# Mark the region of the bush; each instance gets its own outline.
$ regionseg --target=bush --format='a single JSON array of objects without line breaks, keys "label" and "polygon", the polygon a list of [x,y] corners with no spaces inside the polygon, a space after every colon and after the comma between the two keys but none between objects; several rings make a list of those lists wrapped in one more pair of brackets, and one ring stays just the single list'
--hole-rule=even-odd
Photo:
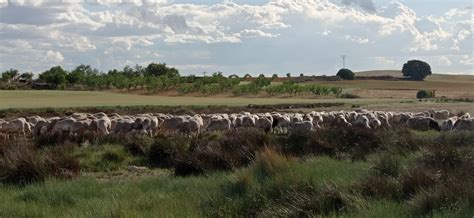
[{"label": "bush", "polygon": [[351,70],[343,68],[338,71],[336,75],[341,78],[345,80],[353,80],[355,75]]},{"label": "bush", "polygon": [[318,199],[319,209],[319,213],[328,214],[334,212],[340,212],[355,211],[364,207],[365,203],[356,196],[344,192],[341,188],[334,185],[329,184],[324,186],[319,193]]},{"label": "bush", "polygon": [[275,216],[294,217],[305,217],[319,215],[337,214],[349,211],[355,211],[365,207],[365,201],[356,194],[351,193],[345,188],[332,183],[323,184],[322,186],[311,183],[313,175],[295,173],[296,171],[300,172],[301,163],[294,159],[282,155],[267,147],[257,154],[255,161],[250,167],[238,173],[236,180],[232,183],[223,187],[222,198],[214,200],[210,203],[211,207],[210,211],[215,212],[220,211],[225,214],[226,209],[231,209],[238,216],[242,216],[271,217]]},{"label": "bush", "polygon": [[384,176],[374,175],[370,175],[356,185],[360,191],[362,195],[369,198],[394,200],[399,201],[402,197],[402,187],[398,180],[394,178]]},{"label": "bush", "polygon": [[432,98],[433,96],[432,97],[432,93],[431,91],[423,90],[419,90],[416,95],[417,100],[418,99],[427,98]]},{"label": "bush", "polygon": [[176,160],[180,159],[183,160],[189,147],[189,142],[181,137],[174,137],[170,136],[170,137],[161,136],[157,138],[150,146],[148,150],[146,155],[148,161],[151,166],[158,167],[174,167],[176,163]]},{"label": "bush", "polygon": [[451,145],[452,146],[434,147],[429,150],[429,151],[424,154],[420,161],[424,166],[438,170],[441,170],[446,172],[462,166],[463,164],[463,157],[458,149]]},{"label": "bush", "polygon": [[448,187],[443,185],[441,185],[431,189],[422,190],[409,202],[410,208],[415,214],[420,215],[427,215],[435,211],[443,211],[452,212],[458,209],[462,206],[463,201],[463,197],[462,193],[454,191],[452,187]]},{"label": "bush", "polygon": [[130,138],[127,139],[125,144],[124,145],[127,151],[133,155],[143,155],[146,153],[146,149],[148,149],[153,142],[153,138],[149,137],[150,136],[135,135]]},{"label": "bush", "polygon": [[424,167],[420,166],[415,167],[406,171],[401,174],[400,179],[402,186],[403,196],[406,198],[413,196],[416,192],[427,188],[432,186],[436,184],[439,178],[433,171]]},{"label": "bush", "polygon": [[177,88],[177,92],[181,94],[185,94],[190,93],[195,91],[195,89],[194,84],[186,83],[182,83],[180,84],[179,84]]},{"label": "bush", "polygon": [[16,185],[24,185],[35,182],[43,182],[47,175],[46,169],[44,167],[44,160],[40,157],[36,151],[33,146],[23,143],[18,144],[14,145],[4,151],[1,159],[0,160],[0,181],[4,183]]},{"label": "bush", "polygon": [[3,149],[0,153],[0,182],[3,183],[23,186],[24,185],[36,182],[44,182],[48,177],[52,177],[68,179],[72,178],[78,175],[80,168],[78,160],[72,154],[71,148],[67,147],[53,147],[47,148],[44,152],[39,150],[32,144],[26,141],[18,141]]},{"label": "bush", "polygon": [[339,94],[339,98],[352,99],[359,98],[361,97],[355,94],[349,93],[345,93],[340,95]]},{"label": "bush", "polygon": [[124,167],[124,165],[128,159],[129,155],[126,151],[124,147],[114,144],[106,144],[104,145],[100,145],[81,148],[78,152],[77,156],[81,156],[81,167],[87,171],[98,172],[104,172],[110,171],[117,170]]},{"label": "bush", "polygon": [[175,175],[183,176],[203,174],[215,171],[225,171],[249,165],[255,159],[255,155],[269,143],[269,138],[264,132],[258,129],[244,129],[237,131],[232,131],[224,132],[222,136],[218,136],[211,134],[204,134],[198,138],[191,140],[189,150],[185,152],[177,159],[175,169]]},{"label": "bush", "polygon": [[373,171],[374,169],[375,174],[381,176],[386,176],[395,178],[398,177],[401,166],[400,159],[397,155],[388,153],[386,153],[378,158],[375,163],[375,164],[372,168]]},{"label": "bush", "polygon": [[67,179],[71,179],[79,175],[81,169],[79,159],[73,155],[74,147],[72,147],[76,145],[69,144],[47,148],[44,155],[45,161],[45,165],[50,173],[49,174],[54,177],[58,178]]}]

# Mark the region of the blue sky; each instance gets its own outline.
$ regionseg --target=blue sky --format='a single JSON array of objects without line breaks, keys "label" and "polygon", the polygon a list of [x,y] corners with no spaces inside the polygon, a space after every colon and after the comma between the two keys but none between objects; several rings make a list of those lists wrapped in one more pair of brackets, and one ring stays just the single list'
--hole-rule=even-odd
[{"label": "blue sky", "polygon": [[460,0],[447,1],[443,0],[281,0],[228,1],[208,0],[195,1],[173,0],[100,0],[70,3],[59,1],[10,1],[0,0],[0,71],[11,68],[38,73],[58,64],[69,70],[80,64],[88,64],[101,70],[105,70],[138,64],[145,65],[151,62],[164,62],[179,69],[182,74],[195,74],[200,75],[204,72],[222,71],[226,74],[281,74],[332,75],[341,67],[340,54],[347,54],[347,66],[355,71],[378,69],[399,69],[408,59],[422,59],[431,64],[434,73],[474,74],[472,1]]}]

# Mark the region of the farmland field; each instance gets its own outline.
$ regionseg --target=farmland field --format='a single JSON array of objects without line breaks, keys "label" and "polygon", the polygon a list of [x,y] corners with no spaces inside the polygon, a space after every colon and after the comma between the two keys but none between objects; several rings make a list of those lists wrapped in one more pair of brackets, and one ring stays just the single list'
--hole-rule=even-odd
[{"label": "farmland field", "polygon": [[[397,126],[391,129],[323,128],[316,131],[280,135],[254,128],[235,131],[205,132],[195,135],[170,134],[142,135],[112,135],[83,141],[45,137],[29,137],[0,140],[0,217],[146,217],[167,216],[180,217],[265,216],[398,217],[424,216],[437,217],[471,217],[474,212],[474,178],[471,172],[473,166],[474,139],[472,132],[459,132],[417,131]],[[138,91],[64,91],[0,90],[0,118],[7,120],[20,116],[41,115],[46,117],[63,116],[71,111],[131,114],[158,112],[200,113],[249,111],[254,112],[291,112],[352,110],[359,108],[387,111],[420,111],[449,109],[452,113],[467,112],[474,114],[472,76],[454,76],[436,75],[424,82],[367,80],[316,82],[322,85],[344,87],[343,93],[357,94],[358,98],[351,99],[328,96],[317,98],[308,94],[293,96],[267,96],[264,92],[254,96],[233,97],[229,92],[212,96],[178,95],[174,93],[143,94]],[[414,97],[418,89],[437,89],[437,96],[447,96],[446,100],[436,98],[420,101]],[[282,109],[274,106],[279,104],[297,105]],[[249,104],[266,106],[259,110]],[[320,106],[306,108],[304,104]]]},{"label": "farmland field", "polygon": [[[354,105],[359,105],[366,108],[384,110],[391,109],[397,111],[418,111],[432,108],[439,109],[450,109],[456,111],[474,112],[474,104],[467,102],[454,102],[444,103],[430,101],[426,102],[418,102],[415,98],[417,91],[421,89],[436,90],[436,96],[454,99],[474,99],[474,76],[464,75],[435,75],[429,77],[424,81],[395,81],[373,80],[333,81],[324,81],[310,82],[328,86],[344,87],[343,93],[351,93],[361,97],[354,99],[332,98],[327,97],[317,98],[311,95],[299,95],[295,96],[285,95],[271,97],[264,93],[251,96],[241,96],[235,97],[229,93],[223,93],[213,96],[205,96],[192,94],[184,95],[161,93],[150,95],[137,92],[113,91],[63,91],[57,90],[53,91],[11,90],[0,90],[0,109],[31,108],[57,108],[119,106],[139,106],[143,105],[160,106],[216,106],[216,105],[233,107],[238,106],[246,106],[250,104],[287,104],[310,103],[344,103],[346,106],[326,109],[346,109]],[[382,75],[399,76],[399,71],[369,71],[356,73],[357,75],[368,76],[378,76]]]},{"label": "farmland field", "polygon": [[[251,104],[270,104],[293,103],[338,102],[348,100],[340,99],[325,99],[303,98],[294,97],[290,98],[257,98],[235,97],[216,97],[212,96],[208,97],[172,96],[124,94],[109,92],[87,91],[34,91],[16,90],[14,91],[0,91],[0,108],[29,108],[52,107],[73,107],[96,106],[115,106],[152,105],[182,106],[199,105],[216,105],[239,106]],[[350,101],[359,102],[393,102],[393,99],[356,99]]]}]

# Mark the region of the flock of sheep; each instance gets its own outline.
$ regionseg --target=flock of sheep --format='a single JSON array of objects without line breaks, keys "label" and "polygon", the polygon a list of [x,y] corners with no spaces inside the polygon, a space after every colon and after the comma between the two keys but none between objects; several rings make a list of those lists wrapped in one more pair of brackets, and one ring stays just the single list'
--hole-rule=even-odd
[{"label": "flock of sheep", "polygon": [[158,133],[179,133],[188,135],[195,134],[205,131],[223,131],[242,128],[256,128],[277,134],[287,133],[293,131],[312,131],[322,128],[364,128],[368,129],[389,128],[401,125],[421,131],[428,130],[446,131],[453,130],[474,130],[474,119],[467,113],[455,115],[446,110],[437,111],[433,110],[418,113],[373,111],[360,109],[353,111],[340,111],[300,113],[282,113],[278,112],[253,114],[248,112],[229,114],[197,114],[192,116],[188,115],[154,114],[150,113],[146,114],[126,115],[98,113],[93,114],[83,113],[76,113],[63,117],[44,118],[39,116],[23,117],[7,121],[0,119],[0,136],[7,138],[21,136],[44,137],[67,137],[85,140],[112,134],[122,135],[137,134],[154,135]]}]

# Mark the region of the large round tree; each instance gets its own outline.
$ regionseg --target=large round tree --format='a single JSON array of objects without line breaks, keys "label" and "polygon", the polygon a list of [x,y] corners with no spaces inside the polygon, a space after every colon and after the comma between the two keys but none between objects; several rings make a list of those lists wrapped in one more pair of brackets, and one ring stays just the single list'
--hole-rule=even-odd
[{"label": "large round tree", "polygon": [[338,71],[336,75],[341,78],[345,80],[353,80],[355,75],[351,70],[343,68]]},{"label": "large round tree", "polygon": [[402,72],[404,77],[407,77],[412,80],[417,80],[421,81],[425,79],[426,77],[427,76],[432,74],[430,65],[427,63],[423,61],[419,60],[411,60],[406,63],[403,66]]}]

